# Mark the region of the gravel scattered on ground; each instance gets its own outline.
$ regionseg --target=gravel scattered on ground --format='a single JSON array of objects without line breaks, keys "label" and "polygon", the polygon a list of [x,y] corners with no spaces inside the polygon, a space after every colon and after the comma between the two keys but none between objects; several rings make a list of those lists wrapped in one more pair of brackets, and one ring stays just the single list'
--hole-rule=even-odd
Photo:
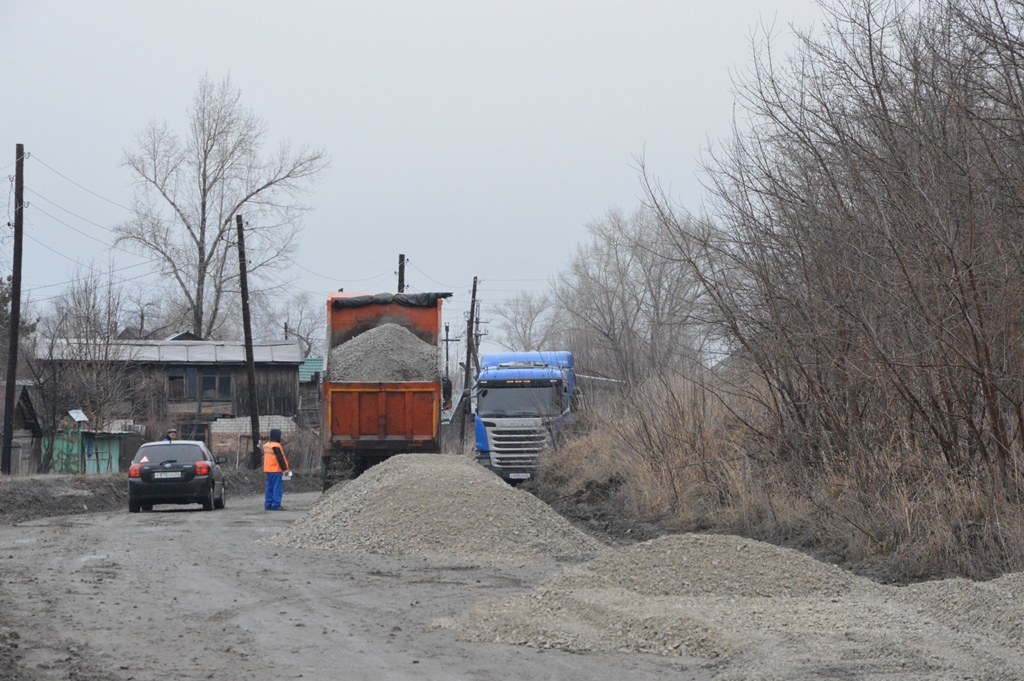
[{"label": "gravel scattered on ground", "polygon": [[718,679],[808,679],[833,678],[940,679],[1024,679],[1024,577],[1014,574],[984,584],[958,579],[901,587],[881,585],[795,551],[734,536],[685,534],[668,536],[599,555],[589,563],[564,569],[528,593],[486,599],[460,618],[438,620],[434,626],[454,629],[467,639],[579,651],[637,651],[668,655],[688,654],[720,661]]},{"label": "gravel scattered on ground", "polygon": [[327,371],[328,380],[336,382],[403,382],[439,380],[439,368],[437,347],[421,340],[406,328],[398,324],[388,323],[369,330],[331,349],[329,353]]},{"label": "gravel scattered on ground", "polygon": [[372,468],[354,480],[328,493],[302,518],[268,542],[278,545],[348,552],[494,560],[505,560],[538,557],[589,557],[606,547],[602,543],[577,529],[535,497],[509,485],[465,456],[442,454],[407,454],[396,456]]},{"label": "gravel scattered on ground", "polygon": [[[68,475],[0,476],[0,524],[11,524],[39,518],[106,511],[128,510],[128,477],[126,472],[98,475]],[[260,470],[245,470],[229,469],[224,472],[227,477],[228,505],[235,497],[262,495],[265,490],[265,474]],[[295,477],[285,484],[284,496],[295,492],[318,491],[323,487],[319,471],[304,471],[295,471]]]}]

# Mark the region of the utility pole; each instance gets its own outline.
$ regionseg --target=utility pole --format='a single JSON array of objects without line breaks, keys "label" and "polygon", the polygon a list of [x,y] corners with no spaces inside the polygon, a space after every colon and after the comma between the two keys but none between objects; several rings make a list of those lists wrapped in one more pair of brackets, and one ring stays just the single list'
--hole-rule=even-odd
[{"label": "utility pole", "polygon": [[445,345],[445,377],[449,377],[449,345],[452,343],[458,342],[462,339],[458,337],[449,337],[450,326],[449,322],[445,322],[445,336],[442,341]]},{"label": "utility pole", "polygon": [[[476,306],[477,284],[478,278],[474,276],[470,312],[467,327],[467,348],[466,361],[464,371],[464,384],[463,391],[464,399],[469,399],[467,392],[470,388],[470,376],[472,364],[472,358],[474,354],[473,342],[474,314]],[[466,423],[469,418],[469,414],[464,411],[460,436],[460,450],[464,450],[465,446],[465,441]]]},{"label": "utility pole", "polygon": [[404,254],[399,254],[398,275],[398,288],[397,286],[398,293],[404,293],[405,287],[405,266],[406,262]]},{"label": "utility pole", "polygon": [[17,356],[19,337],[23,223],[24,162],[24,145],[16,144],[16,155],[14,233],[12,272],[9,345],[2,447],[0,454],[0,474],[12,475],[12,449],[16,392]]},{"label": "utility pole", "polygon": [[250,456],[250,469],[256,469],[259,462],[260,452],[259,443],[260,433],[258,409],[255,368],[247,283],[247,265],[245,255],[243,220],[241,215],[236,215],[239,265],[240,271],[240,286],[248,384],[248,397],[251,425],[252,450]]},{"label": "utility pole", "polygon": [[478,374],[480,370],[480,364],[479,349],[482,337],[485,333],[480,330],[481,321],[480,314],[481,301],[477,301],[476,304],[475,325],[474,334],[474,365]]}]

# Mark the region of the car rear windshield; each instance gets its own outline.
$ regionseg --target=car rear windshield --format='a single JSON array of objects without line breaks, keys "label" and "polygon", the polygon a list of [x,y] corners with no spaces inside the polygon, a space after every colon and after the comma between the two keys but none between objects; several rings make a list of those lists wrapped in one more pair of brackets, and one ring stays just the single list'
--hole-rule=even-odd
[{"label": "car rear windshield", "polygon": [[194,463],[205,459],[202,449],[194,444],[175,444],[171,443],[140,448],[132,463],[142,463],[145,457],[149,463],[159,463],[172,460],[182,463]]}]

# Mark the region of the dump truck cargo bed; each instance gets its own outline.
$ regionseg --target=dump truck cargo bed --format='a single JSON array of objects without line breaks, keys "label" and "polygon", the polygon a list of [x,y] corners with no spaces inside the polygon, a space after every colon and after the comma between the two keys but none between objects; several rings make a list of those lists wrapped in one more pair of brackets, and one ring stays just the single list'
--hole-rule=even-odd
[{"label": "dump truck cargo bed", "polygon": [[346,383],[326,382],[324,390],[329,428],[329,440],[343,447],[364,449],[404,451],[408,449],[416,451],[436,451],[438,440],[441,391],[438,382],[364,383]]},{"label": "dump truck cargo bed", "polygon": [[452,293],[330,293],[327,300],[327,330],[328,352],[325,365],[322,398],[323,475],[325,488],[395,454],[407,452],[440,452],[440,422],[443,393],[439,365],[439,340],[442,301]]}]

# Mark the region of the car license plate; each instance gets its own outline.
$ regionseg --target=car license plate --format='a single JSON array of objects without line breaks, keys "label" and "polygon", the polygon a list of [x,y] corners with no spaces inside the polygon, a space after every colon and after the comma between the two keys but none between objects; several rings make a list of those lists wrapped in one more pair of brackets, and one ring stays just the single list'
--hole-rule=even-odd
[{"label": "car license plate", "polygon": [[154,472],[153,475],[154,479],[172,479],[181,478],[181,471],[174,471],[172,472]]},{"label": "car license plate", "polygon": [[510,479],[529,479],[532,475],[529,473],[510,473],[509,476]]}]

